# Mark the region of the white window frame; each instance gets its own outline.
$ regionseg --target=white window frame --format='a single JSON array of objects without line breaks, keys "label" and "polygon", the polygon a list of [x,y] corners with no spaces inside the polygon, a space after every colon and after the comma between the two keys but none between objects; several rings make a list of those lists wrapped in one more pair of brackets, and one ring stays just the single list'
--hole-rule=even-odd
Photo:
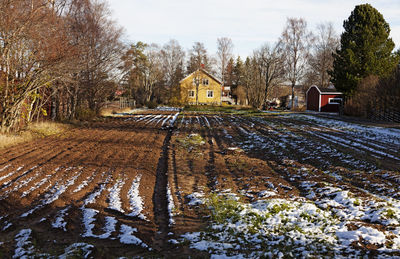
[{"label": "white window frame", "polygon": [[[338,97],[334,97],[336,98],[328,98],[328,104],[339,105],[342,103],[343,99]],[[340,100],[340,103],[332,102],[330,102],[335,100]]]},{"label": "white window frame", "polygon": [[208,86],[209,84],[209,79],[207,78],[203,78],[202,80],[202,84]]},{"label": "white window frame", "polygon": [[195,96],[195,91],[193,90],[188,90],[188,94],[189,98],[194,98]]},{"label": "white window frame", "polygon": [[[213,92],[215,91],[212,90],[207,90],[207,98],[214,98],[214,96]],[[209,96],[209,93],[211,93],[211,96]]]}]

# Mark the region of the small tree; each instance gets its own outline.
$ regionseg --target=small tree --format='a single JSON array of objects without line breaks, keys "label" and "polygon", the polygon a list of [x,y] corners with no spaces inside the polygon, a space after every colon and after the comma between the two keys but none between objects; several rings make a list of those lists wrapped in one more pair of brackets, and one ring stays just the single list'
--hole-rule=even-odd
[{"label": "small tree", "polygon": [[307,84],[310,85],[315,84],[321,87],[325,87],[329,86],[331,79],[330,75],[328,73],[333,67],[333,63],[334,59],[333,55],[339,47],[339,38],[334,30],[332,23],[324,23],[318,25],[316,30],[315,39],[308,63],[309,67],[307,75]]},{"label": "small tree", "polygon": [[220,73],[221,79],[223,84],[225,84],[225,79],[226,69],[229,61],[232,57],[233,44],[231,39],[226,37],[222,37],[217,39],[217,48],[218,46],[217,52],[218,62],[218,66]]},{"label": "small tree", "polygon": [[312,42],[313,37],[311,33],[307,29],[307,24],[305,20],[301,18],[288,18],[286,26],[282,34],[280,41],[282,50],[285,54],[285,63],[286,77],[288,81],[290,81],[292,89],[292,102],[291,107],[294,108],[294,88],[296,84],[301,82],[305,77],[307,70],[307,62],[309,54],[309,50]]},{"label": "small tree", "polygon": [[381,13],[369,4],[363,4],[355,7],[348,19],[344,21],[344,31],[341,37],[340,48],[334,56],[334,60],[333,69],[330,73],[332,77],[332,81],[335,85],[337,89],[343,92],[348,96],[352,95],[363,78],[373,75],[380,77],[386,77],[390,75],[398,62],[398,57],[393,52],[395,44],[389,36],[390,32],[389,24],[385,20]]}]

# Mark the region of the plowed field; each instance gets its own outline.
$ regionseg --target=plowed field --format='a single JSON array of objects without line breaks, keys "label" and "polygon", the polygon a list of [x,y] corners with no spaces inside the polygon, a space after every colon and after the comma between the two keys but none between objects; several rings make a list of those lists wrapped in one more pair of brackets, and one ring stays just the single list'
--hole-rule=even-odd
[{"label": "plowed field", "polygon": [[[189,256],[202,257],[216,256],[257,257],[297,257],[400,256],[400,130],[360,125],[308,115],[289,114],[285,115],[266,114],[262,115],[181,112],[173,111],[148,111],[141,114],[126,114],[74,130],[61,137],[51,137],[20,145],[0,151],[0,257],[40,256],[65,258],[69,256],[103,258],[142,256],[157,257]],[[218,204],[225,204],[231,200],[236,202],[220,218]]]}]

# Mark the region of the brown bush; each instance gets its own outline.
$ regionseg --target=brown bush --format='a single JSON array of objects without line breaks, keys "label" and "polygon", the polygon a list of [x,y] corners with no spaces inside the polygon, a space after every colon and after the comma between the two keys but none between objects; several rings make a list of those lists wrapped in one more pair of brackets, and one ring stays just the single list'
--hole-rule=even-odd
[{"label": "brown bush", "polygon": [[351,97],[346,100],[344,108],[345,114],[355,116],[385,119],[386,114],[391,114],[400,113],[400,74],[398,70],[392,77],[384,79],[380,79],[376,76],[370,76],[361,81],[358,86],[355,93]]}]

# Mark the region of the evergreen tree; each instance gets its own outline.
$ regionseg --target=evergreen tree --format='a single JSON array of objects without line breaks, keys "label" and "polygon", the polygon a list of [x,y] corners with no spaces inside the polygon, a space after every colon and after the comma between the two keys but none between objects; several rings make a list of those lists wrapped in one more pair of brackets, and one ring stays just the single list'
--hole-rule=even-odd
[{"label": "evergreen tree", "polygon": [[341,36],[341,47],[334,56],[334,60],[333,69],[330,73],[333,82],[337,89],[343,92],[348,96],[353,94],[359,82],[364,78],[370,75],[375,75],[379,77],[386,77],[390,75],[398,61],[398,57],[393,52],[395,44],[389,36],[390,32],[390,27],[381,14],[373,7],[369,4],[363,4],[355,7],[348,19],[344,21],[344,28],[345,30]]},{"label": "evergreen tree", "polygon": [[233,85],[237,86],[243,84],[243,79],[242,79],[244,75],[244,66],[243,61],[242,61],[240,56],[238,56],[236,60],[235,67],[234,65],[233,72]]},{"label": "evergreen tree", "polygon": [[232,86],[234,79],[234,62],[233,58],[230,58],[226,66],[225,71],[224,85],[231,86]]}]

